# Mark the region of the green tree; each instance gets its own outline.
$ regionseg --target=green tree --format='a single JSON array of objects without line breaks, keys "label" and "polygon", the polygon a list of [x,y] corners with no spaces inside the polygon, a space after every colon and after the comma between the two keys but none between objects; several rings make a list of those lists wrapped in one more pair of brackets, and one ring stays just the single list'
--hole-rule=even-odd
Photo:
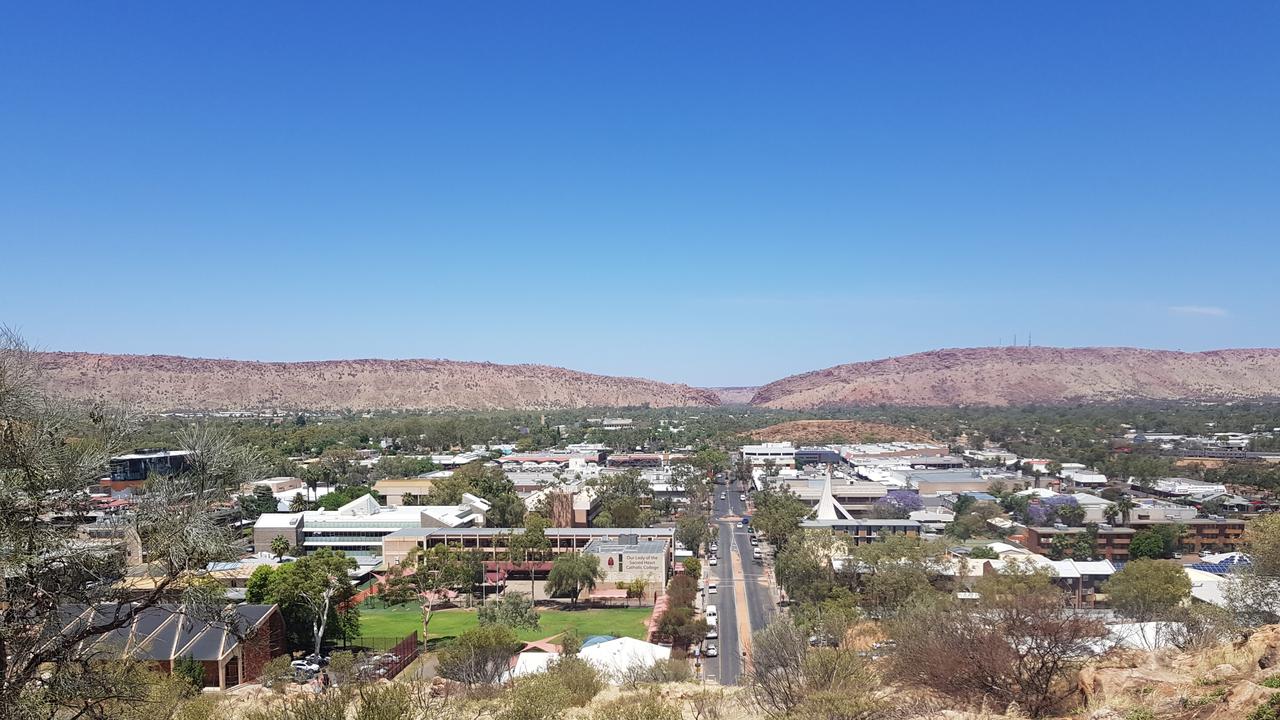
[{"label": "green tree", "polygon": [[272,578],[275,568],[268,565],[259,565],[251,574],[246,585],[246,602],[253,604],[263,604],[271,602],[271,592]]},{"label": "green tree", "polygon": [[520,644],[515,634],[510,628],[491,624],[478,626],[462,633],[438,653],[438,673],[444,677],[470,686],[496,684],[509,669],[511,659],[519,649]]},{"label": "green tree", "polygon": [[701,563],[698,558],[690,557],[684,559],[682,563],[686,575],[696,580],[701,576]]},{"label": "green tree", "polygon": [[289,630],[294,633],[300,628],[310,626],[313,653],[320,654],[324,639],[332,632],[349,634],[358,628],[359,612],[357,607],[344,606],[356,594],[348,573],[357,568],[357,562],[340,551],[322,548],[292,562],[281,565],[271,574],[270,599],[281,606]]},{"label": "green tree", "polygon": [[1181,566],[1174,562],[1141,558],[1130,562],[1103,584],[1103,590],[1108,596],[1110,605],[1118,612],[1140,622],[1146,622],[1156,619],[1180,604],[1190,596],[1191,582]]},{"label": "green tree", "polygon": [[486,516],[486,524],[492,527],[522,527],[526,506],[516,493],[514,484],[500,468],[477,461],[456,469],[452,476],[434,481],[431,491],[422,499],[429,505],[456,505],[462,502],[462,495],[469,493],[485,500],[492,505]]},{"label": "green tree", "polygon": [[277,562],[281,561],[291,548],[288,539],[282,536],[278,536],[273,538],[270,544],[270,551],[276,558]]},{"label": "green tree", "polygon": [[1130,543],[1129,550],[1130,557],[1134,559],[1158,559],[1164,557],[1165,547],[1164,540],[1156,531],[1145,529],[1135,533]]},{"label": "green tree", "polygon": [[310,505],[301,491],[294,494],[290,501],[289,508],[289,512],[296,513],[305,511],[309,509]]},{"label": "green tree", "polygon": [[709,518],[702,513],[690,512],[677,519],[675,530],[675,539],[688,550],[697,553],[712,537],[709,525]]},{"label": "green tree", "polygon": [[499,598],[487,602],[480,607],[477,612],[477,620],[481,625],[496,624],[518,629],[536,629],[539,625],[539,615],[530,597],[518,592],[508,591]]},{"label": "green tree", "polygon": [[588,553],[563,553],[554,559],[546,584],[547,591],[550,595],[559,596],[569,595],[572,599],[571,604],[576,604],[583,590],[591,590],[595,588],[598,581],[603,579],[604,574],[599,565],[599,560],[595,555]]},{"label": "green tree", "polygon": [[437,544],[428,549],[415,548],[398,564],[389,571],[384,596],[388,603],[395,604],[415,600],[421,605],[423,642],[430,638],[430,622],[435,605],[448,600],[448,593],[471,594],[484,573],[482,564],[477,554],[446,544]]},{"label": "green tree", "polygon": [[513,533],[508,542],[508,557],[514,564],[528,568],[530,579],[530,597],[535,596],[535,585],[534,564],[543,561],[550,554],[551,544],[545,533],[549,523],[541,513],[531,512],[525,516],[524,533]]},{"label": "green tree", "polygon": [[998,559],[1000,555],[988,546],[979,546],[972,549],[968,557],[972,559]]},{"label": "green tree", "polygon": [[811,508],[788,490],[775,490],[767,489],[754,494],[753,499],[755,510],[751,518],[751,525],[772,545],[777,548],[783,547],[790,538],[796,535],[802,520],[812,512]]}]

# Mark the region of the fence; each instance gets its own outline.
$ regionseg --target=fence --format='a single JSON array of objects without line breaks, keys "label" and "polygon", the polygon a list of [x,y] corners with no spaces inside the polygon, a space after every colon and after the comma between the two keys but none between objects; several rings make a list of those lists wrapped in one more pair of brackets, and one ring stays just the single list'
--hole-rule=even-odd
[{"label": "fence", "polygon": [[363,651],[373,655],[391,655],[396,657],[394,661],[381,663],[378,667],[386,671],[384,677],[389,680],[395,677],[415,660],[419,654],[418,633],[415,631],[401,638],[391,637],[360,637],[352,639],[348,648],[353,651]]}]

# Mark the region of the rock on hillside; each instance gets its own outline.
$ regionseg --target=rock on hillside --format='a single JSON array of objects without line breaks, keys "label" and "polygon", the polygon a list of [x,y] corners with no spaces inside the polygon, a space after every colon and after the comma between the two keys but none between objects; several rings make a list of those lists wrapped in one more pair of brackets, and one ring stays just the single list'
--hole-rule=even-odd
[{"label": "rock on hillside", "polygon": [[789,377],[763,386],[752,399],[752,404],[787,409],[883,404],[924,406],[1048,404],[1129,400],[1191,400],[1195,401],[1264,400],[1280,398],[1280,349],[1223,350],[1194,353],[1123,348],[997,347],[941,350],[882,360],[842,365]]},{"label": "rock on hillside", "polygon": [[284,363],[199,359],[170,356],[107,355],[82,353],[43,353],[42,358],[53,392],[72,401],[104,399],[130,404],[143,411],[194,410],[200,411],[286,409],[290,410],[449,409],[466,410],[641,406],[706,406],[719,404],[714,392],[637,378],[602,376],[542,365],[509,365],[441,360],[352,360]]},{"label": "rock on hillside", "polygon": [[766,442],[787,441],[800,444],[817,444],[835,441],[855,443],[868,442],[927,442],[931,440],[929,434],[919,429],[872,422],[833,420],[810,420],[786,422],[751,431],[748,435],[753,439]]}]

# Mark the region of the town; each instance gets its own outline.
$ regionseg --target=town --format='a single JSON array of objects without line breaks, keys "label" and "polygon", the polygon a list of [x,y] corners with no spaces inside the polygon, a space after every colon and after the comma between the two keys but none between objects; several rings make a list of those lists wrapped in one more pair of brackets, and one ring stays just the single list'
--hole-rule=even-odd
[{"label": "town", "polygon": [[[971,430],[949,437],[890,440],[894,426],[856,424],[865,440],[816,443],[741,438],[838,434],[845,420],[787,421],[744,433],[740,428],[772,421],[728,411],[643,411],[635,417],[581,417],[569,423],[507,426],[509,441],[421,449],[429,436],[370,436],[362,424],[378,419],[284,413],[204,418],[167,415],[152,422],[174,445],[133,449],[105,460],[99,477],[72,491],[77,500],[50,507],[38,520],[67,534],[69,545],[122,557],[121,574],[101,601],[61,615],[67,634],[125,607],[139,608],[93,645],[123,661],[139,662],[215,695],[328,688],[374,681],[453,683],[466,688],[514,686],[544,676],[561,683],[570,659],[602,684],[693,682],[719,687],[768,688],[789,632],[813,653],[835,648],[884,673],[913,665],[921,686],[948,693],[933,664],[946,658],[937,638],[902,620],[953,606],[949,613],[1040,612],[1071,630],[1070,652],[1098,656],[1116,649],[1186,649],[1275,618],[1280,606],[1270,588],[1276,530],[1277,487],[1219,480],[1203,466],[1280,467],[1276,428],[1183,435],[1123,425],[1096,438],[1103,462],[1073,462],[1065,449],[1053,458],[1023,457]],[[190,479],[234,460],[212,458],[229,450],[215,435],[228,429],[288,435],[325,427],[325,446],[274,461],[272,475],[259,463],[238,468],[235,485],[208,506],[207,522],[227,542],[177,564],[138,529],[157,496],[188,505]],[[1042,713],[1062,702],[1060,677],[1009,690],[1009,700]],[[401,417],[385,427],[423,427]]]}]

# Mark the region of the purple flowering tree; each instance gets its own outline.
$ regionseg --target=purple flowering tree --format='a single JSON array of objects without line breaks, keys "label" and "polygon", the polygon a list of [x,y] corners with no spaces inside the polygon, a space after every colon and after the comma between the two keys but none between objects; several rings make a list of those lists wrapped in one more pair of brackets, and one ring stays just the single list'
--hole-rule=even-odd
[{"label": "purple flowering tree", "polygon": [[898,519],[907,518],[911,512],[923,509],[923,502],[917,493],[906,490],[892,490],[873,504],[871,510],[872,516],[877,518]]}]

